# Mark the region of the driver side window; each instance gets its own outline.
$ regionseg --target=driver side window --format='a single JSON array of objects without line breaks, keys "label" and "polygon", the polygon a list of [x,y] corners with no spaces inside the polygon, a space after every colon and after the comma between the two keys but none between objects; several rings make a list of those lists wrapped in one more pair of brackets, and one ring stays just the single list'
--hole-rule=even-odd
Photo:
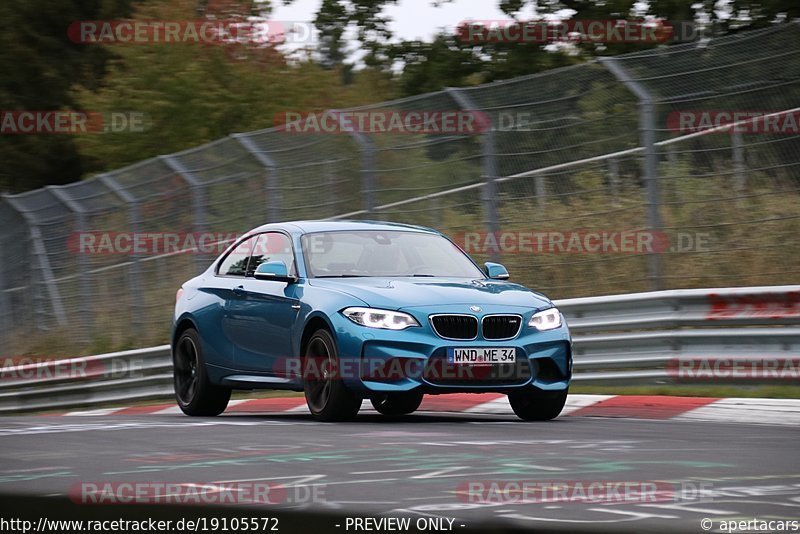
[{"label": "driver side window", "polygon": [[233,249],[225,258],[220,265],[218,269],[218,274],[225,276],[245,276],[247,269],[249,259],[254,247],[256,240],[259,236],[252,236],[242,242]]},{"label": "driver side window", "polygon": [[253,276],[258,266],[265,262],[272,261],[281,261],[286,265],[290,275],[296,276],[293,251],[291,241],[286,235],[278,232],[267,232],[258,236],[258,240],[255,244],[246,272],[246,276]]}]

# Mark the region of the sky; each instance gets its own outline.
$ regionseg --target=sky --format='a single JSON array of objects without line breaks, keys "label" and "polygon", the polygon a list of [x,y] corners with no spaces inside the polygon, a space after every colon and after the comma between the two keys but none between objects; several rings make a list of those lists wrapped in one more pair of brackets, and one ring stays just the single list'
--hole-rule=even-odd
[{"label": "sky", "polygon": [[[422,39],[429,41],[443,27],[454,27],[464,20],[473,19],[508,19],[497,6],[497,0],[454,0],[439,7],[433,7],[430,0],[400,0],[397,4],[388,6],[385,12],[392,21],[390,27],[396,38],[400,40]],[[287,6],[272,4],[275,5],[271,19],[281,21],[312,21],[316,12],[321,4],[321,0],[294,0],[293,4]]]},{"label": "sky", "polygon": [[[449,33],[454,33],[454,29],[464,21],[473,20],[491,21],[510,19],[499,9],[497,0],[454,0],[441,2],[437,8],[432,0],[400,0],[395,4],[389,4],[383,12],[389,19],[394,41],[407,40],[421,40],[430,42],[442,29],[447,29]],[[272,0],[273,10],[270,20],[283,22],[278,27],[292,27],[285,22],[310,23],[302,25],[305,29],[296,34],[317,34],[310,24],[313,20],[322,0],[294,0],[287,6],[278,0]],[[285,43],[281,48],[291,55],[293,51],[315,45],[316,38],[306,39],[301,38]],[[365,52],[358,50],[358,44],[355,40],[355,30],[351,27],[351,32],[345,35],[345,39],[350,42],[349,57],[359,63]],[[649,11],[649,1],[640,0],[635,3],[631,14],[642,16]],[[533,20],[535,13],[533,6],[528,6],[514,16],[519,20]],[[576,12],[565,8],[547,17],[568,19]],[[716,5],[729,4],[731,0],[717,0]]]},{"label": "sky", "polygon": [[[400,0],[395,4],[388,5],[384,12],[391,22],[390,27],[395,42],[403,40],[418,40],[429,41],[444,28],[449,28],[451,33],[461,23],[467,20],[505,20],[509,18],[499,9],[497,0],[452,0],[437,7],[432,6],[432,0]],[[270,20],[282,22],[279,26],[291,27],[284,22],[312,22],[322,0],[293,0],[292,4],[285,6],[276,0],[272,2],[273,10]],[[350,41],[349,56],[358,66],[365,52],[358,49],[358,44],[355,40],[355,29],[345,36],[346,40]],[[312,38],[311,42],[301,38],[293,42],[284,43],[280,48],[291,56],[294,51],[316,44]],[[521,11],[520,15],[524,18],[531,18],[532,12]],[[310,31],[317,35],[316,29],[301,30],[297,35]]]}]

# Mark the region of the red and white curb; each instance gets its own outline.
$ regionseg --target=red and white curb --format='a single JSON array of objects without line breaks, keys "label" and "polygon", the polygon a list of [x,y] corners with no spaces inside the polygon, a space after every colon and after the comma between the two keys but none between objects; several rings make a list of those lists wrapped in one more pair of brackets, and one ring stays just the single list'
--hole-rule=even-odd
[{"label": "red and white curb", "polygon": [[[720,398],[698,397],[613,395],[588,395],[574,394],[569,397],[560,417],[596,417],[629,418],[660,420],[708,421],[742,423],[759,423],[800,426],[800,399]],[[494,394],[450,394],[437,396],[426,396],[419,411],[430,412],[451,412],[481,414],[512,414],[506,395]],[[257,399],[231,400],[225,413],[237,414],[290,413],[308,413],[303,397],[274,397]],[[67,412],[66,416],[154,415],[181,414],[179,408],[173,404],[164,404]],[[361,409],[366,412],[374,411],[369,401],[365,401]]]}]

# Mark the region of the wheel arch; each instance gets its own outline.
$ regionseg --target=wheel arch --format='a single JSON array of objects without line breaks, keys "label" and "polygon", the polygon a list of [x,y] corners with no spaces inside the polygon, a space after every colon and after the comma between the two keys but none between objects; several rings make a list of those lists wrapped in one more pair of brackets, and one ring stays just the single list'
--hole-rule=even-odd
[{"label": "wheel arch", "polygon": [[321,329],[326,329],[333,337],[334,329],[327,318],[320,314],[309,317],[305,325],[301,337],[299,349],[299,356],[302,358],[304,354],[307,344],[314,332]]},{"label": "wheel arch", "polygon": [[185,331],[192,328],[199,332],[196,324],[193,319],[189,316],[184,316],[177,322],[175,327],[171,341],[171,347],[174,349],[176,342]]}]

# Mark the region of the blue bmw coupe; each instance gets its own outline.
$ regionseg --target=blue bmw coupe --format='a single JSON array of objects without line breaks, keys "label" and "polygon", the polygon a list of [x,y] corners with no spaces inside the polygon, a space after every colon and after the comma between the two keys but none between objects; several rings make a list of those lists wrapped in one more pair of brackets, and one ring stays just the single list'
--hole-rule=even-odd
[{"label": "blue bmw coupe", "polygon": [[356,221],[305,221],[263,225],[242,236],[200,275],[184,283],[177,295],[171,339],[176,400],[184,414],[209,417],[224,412],[233,390],[274,389],[304,391],[309,410],[317,419],[329,421],[353,418],[366,398],[383,415],[401,415],[415,412],[425,394],[496,392],[507,394],[513,411],[523,420],[550,420],[559,415],[565,403],[572,371],[571,337],[562,315],[547,297],[508,281],[508,271],[500,264],[486,262],[484,270],[448,238],[433,229],[392,223]]}]

